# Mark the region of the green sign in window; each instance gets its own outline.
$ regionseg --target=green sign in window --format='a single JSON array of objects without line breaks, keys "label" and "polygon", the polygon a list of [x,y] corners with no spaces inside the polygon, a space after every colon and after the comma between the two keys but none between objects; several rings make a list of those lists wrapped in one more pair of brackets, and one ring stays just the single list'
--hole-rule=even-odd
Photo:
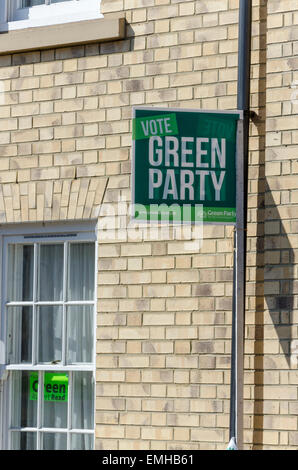
[{"label": "green sign in window", "polygon": [[[67,402],[68,398],[68,374],[64,373],[54,372],[46,372],[44,375],[44,401],[52,401]],[[38,394],[38,373],[33,371],[30,375],[29,387],[30,391],[29,396],[30,400],[37,400]]]}]

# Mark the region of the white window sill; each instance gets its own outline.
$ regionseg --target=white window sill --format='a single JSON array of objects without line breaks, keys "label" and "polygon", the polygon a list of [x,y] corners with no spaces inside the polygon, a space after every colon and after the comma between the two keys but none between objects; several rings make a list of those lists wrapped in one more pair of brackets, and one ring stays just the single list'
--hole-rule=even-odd
[{"label": "white window sill", "polygon": [[51,25],[79,21],[103,18],[101,11],[101,0],[76,0],[58,1],[58,3],[45,4],[48,2],[38,5],[34,5],[30,7],[24,7],[21,0],[0,0],[1,5],[0,10],[0,31],[9,31],[11,30]]},{"label": "white window sill", "polygon": [[24,370],[37,371],[41,370],[46,371],[80,371],[84,370],[89,371],[94,371],[94,365],[90,363],[83,363],[71,365],[66,365],[56,364],[58,365],[44,364],[33,365],[31,364],[24,364],[19,364],[13,365],[6,365],[5,368],[7,371],[20,370]]},{"label": "white window sill", "polygon": [[36,50],[70,46],[78,44],[86,44],[90,43],[112,41],[125,38],[125,17],[120,18],[107,19],[101,18],[97,19],[66,22],[59,24],[19,29],[9,30],[6,23],[6,31],[0,31],[0,54],[12,53]]},{"label": "white window sill", "polygon": [[81,1],[73,0],[70,2],[65,2],[49,5],[40,5],[27,8],[23,8],[17,9],[13,15],[14,20],[0,24],[0,31],[8,31],[20,29],[61,24],[72,22],[103,18],[103,16],[100,12],[100,6],[101,2],[98,0],[87,0]]},{"label": "white window sill", "polygon": [[47,26],[70,23],[73,22],[90,20],[103,18],[103,15],[99,14],[97,15],[87,12],[83,14],[73,15],[69,16],[66,18],[62,16],[55,16],[51,17],[51,21],[49,22],[42,18],[38,18],[23,20],[13,21],[6,23],[0,23],[0,33],[28,28]]}]

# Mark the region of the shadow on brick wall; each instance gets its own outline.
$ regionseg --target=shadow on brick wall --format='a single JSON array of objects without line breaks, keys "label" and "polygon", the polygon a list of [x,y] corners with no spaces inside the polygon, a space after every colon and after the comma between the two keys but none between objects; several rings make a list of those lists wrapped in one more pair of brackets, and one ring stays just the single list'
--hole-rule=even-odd
[{"label": "shadow on brick wall", "polygon": [[[265,177],[265,163],[268,168],[271,163],[265,160],[266,150],[267,58],[267,21],[268,9],[266,0],[260,0],[259,5],[260,27],[259,31],[258,62],[258,84],[257,93],[252,95],[252,109],[257,113],[251,125],[251,135],[257,138],[257,152],[254,152],[254,159],[250,162],[253,173],[251,180],[254,184],[257,179],[257,188],[256,213],[253,212],[251,223],[256,221],[256,230],[249,241],[251,250],[256,252],[255,292],[254,297],[255,314],[251,337],[254,341],[253,360],[252,367],[254,371],[254,388],[251,402],[247,402],[246,414],[252,413],[252,449],[263,449],[264,442],[264,371],[288,370],[291,366],[291,353],[293,310],[294,253],[287,235],[285,224],[281,219],[279,212],[279,190],[273,195]],[[250,189],[255,193],[253,184]]]},{"label": "shadow on brick wall", "polygon": [[[253,449],[261,449],[263,445],[264,419],[264,371],[288,370],[291,366],[291,350],[294,297],[293,293],[294,271],[294,253],[285,228],[280,216],[279,211],[267,182],[265,181],[265,194],[260,193],[258,197],[260,204],[258,212],[262,211],[262,202],[264,198],[264,224],[260,218],[258,225],[257,242],[256,299],[255,328],[254,367],[254,383],[255,387],[253,413]],[[266,350],[264,341],[267,342]],[[264,331],[266,326],[266,337]]]},{"label": "shadow on brick wall", "polygon": [[[279,354],[283,353],[289,368],[291,364],[292,317],[294,301],[293,292],[294,264],[294,252],[292,248],[283,223],[268,184],[266,182],[266,192],[265,196],[266,212],[266,217],[265,222],[268,226],[268,233],[265,232],[266,265],[264,271],[264,291],[267,307],[270,313],[271,319],[279,339],[280,349]],[[279,366],[272,364],[272,369]]]}]

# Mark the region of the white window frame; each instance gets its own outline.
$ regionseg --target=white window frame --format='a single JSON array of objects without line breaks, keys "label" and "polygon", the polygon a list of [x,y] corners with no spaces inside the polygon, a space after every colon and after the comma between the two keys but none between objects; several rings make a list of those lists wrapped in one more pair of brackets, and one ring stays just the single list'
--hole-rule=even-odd
[{"label": "white window frame", "polygon": [[47,26],[57,24],[65,24],[65,23],[103,18],[103,16],[100,11],[101,0],[72,0],[59,3],[39,5],[25,8],[22,8],[22,0],[1,0],[0,13],[0,32],[5,31],[35,27]]},{"label": "white window frame", "polygon": [[[0,271],[1,293],[0,303],[1,307],[0,324],[0,450],[11,449],[11,432],[8,432],[11,420],[11,371],[37,371],[39,375],[39,390],[43,390],[43,382],[42,377],[44,371],[68,372],[71,388],[72,372],[76,371],[87,372],[92,372],[94,392],[94,426],[92,430],[86,429],[79,430],[70,428],[71,423],[70,416],[70,402],[68,406],[68,429],[52,428],[40,428],[41,422],[41,392],[39,392],[37,414],[38,418],[37,427],[23,430],[37,432],[38,438],[37,442],[40,446],[39,436],[41,432],[62,432],[67,435],[67,445],[69,449],[71,435],[77,433],[90,434],[93,438],[93,448],[95,448],[95,404],[96,364],[96,336],[97,274],[97,258],[98,254],[96,230],[96,223],[70,224],[50,224],[46,226],[35,226],[31,224],[25,227],[1,231],[0,236],[0,260],[2,268]],[[67,244],[72,241],[79,242],[94,242],[95,246],[94,275],[94,299],[90,301],[65,302],[65,292],[63,300],[63,310],[67,304],[76,305],[84,304],[93,305],[94,318],[93,327],[93,354],[92,363],[67,365],[65,361],[65,354],[60,364],[55,365],[47,364],[34,364],[34,356],[31,364],[7,364],[6,339],[7,332],[6,327],[6,306],[28,305],[28,302],[6,302],[5,298],[7,290],[6,282],[7,270],[8,244],[34,244],[35,256],[36,261],[36,251],[39,243],[60,243],[64,245],[64,250],[68,250]],[[64,284],[66,280],[67,262],[64,256]],[[63,335],[65,335],[65,321],[63,327]],[[32,337],[34,339],[34,325]]]}]

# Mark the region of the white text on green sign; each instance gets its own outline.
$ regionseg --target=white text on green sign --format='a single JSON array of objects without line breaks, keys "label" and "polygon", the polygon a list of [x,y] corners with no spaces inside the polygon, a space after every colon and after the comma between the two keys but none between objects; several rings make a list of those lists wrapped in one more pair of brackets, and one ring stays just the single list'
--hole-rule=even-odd
[{"label": "white text on green sign", "polygon": [[[191,201],[195,201],[195,193],[194,188],[199,186],[199,200],[203,202],[206,196],[206,185],[212,183],[215,193],[215,201],[221,201],[221,191],[226,173],[225,169],[226,165],[226,139],[208,138],[179,137],[166,136],[164,140],[157,136],[152,136],[149,141],[149,163],[153,168],[149,168],[149,199],[155,199],[154,190],[162,188],[162,199],[167,200],[170,196],[173,201],[179,200],[183,201],[187,199]],[[157,168],[161,166],[168,168],[165,172]],[[180,193],[178,194],[178,185],[177,178],[179,178]],[[181,168],[178,174],[175,168]],[[218,171],[218,163],[221,170],[222,171]]]}]

